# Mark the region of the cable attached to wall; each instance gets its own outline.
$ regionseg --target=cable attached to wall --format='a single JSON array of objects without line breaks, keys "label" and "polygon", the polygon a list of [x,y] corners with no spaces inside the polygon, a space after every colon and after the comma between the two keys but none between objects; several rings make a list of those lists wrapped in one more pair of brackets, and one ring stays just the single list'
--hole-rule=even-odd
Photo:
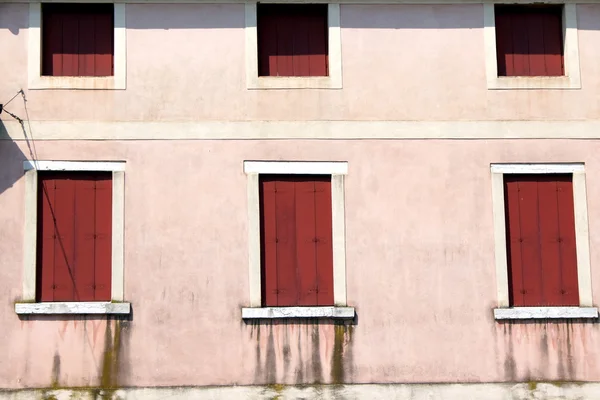
[{"label": "cable attached to wall", "polygon": [[[27,144],[31,159],[34,163],[36,170],[37,168],[37,153],[31,127],[29,114],[27,104],[27,99],[23,89],[20,89],[9,101],[0,105],[0,116],[2,112],[4,112],[13,118],[18,121],[21,127]],[[11,112],[6,109],[6,106],[12,102],[12,101],[21,94],[26,115],[26,119],[28,128],[30,134],[28,136],[26,127],[23,119]]]}]

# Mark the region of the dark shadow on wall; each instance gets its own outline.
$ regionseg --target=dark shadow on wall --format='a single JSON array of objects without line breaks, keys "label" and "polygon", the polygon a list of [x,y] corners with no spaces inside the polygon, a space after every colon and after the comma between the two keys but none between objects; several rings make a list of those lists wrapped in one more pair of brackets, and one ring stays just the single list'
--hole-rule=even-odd
[{"label": "dark shadow on wall", "polygon": [[0,3],[0,29],[7,29],[14,35],[18,35],[20,31],[28,28],[28,23],[29,3],[23,3],[19,4],[15,3]]},{"label": "dark shadow on wall", "polygon": [[[0,195],[10,188],[20,179],[24,176],[23,162],[28,158],[14,140],[9,136],[3,121],[0,119]],[[4,113],[1,117],[5,117]]]}]

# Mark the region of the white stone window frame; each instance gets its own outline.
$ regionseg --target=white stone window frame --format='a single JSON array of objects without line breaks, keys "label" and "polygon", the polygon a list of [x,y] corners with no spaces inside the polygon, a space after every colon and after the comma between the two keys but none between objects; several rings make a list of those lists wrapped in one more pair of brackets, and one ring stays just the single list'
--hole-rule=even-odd
[{"label": "white stone window frame", "polygon": [[[562,24],[563,32],[564,62],[565,76],[537,76],[510,77],[498,76],[496,45],[495,4],[512,4],[513,3],[483,3],[484,11],[484,40],[487,89],[581,89],[580,59],[578,45],[577,14],[577,5],[573,3],[563,3],[563,19]],[[519,5],[535,4],[533,2],[519,2]]]},{"label": "white stone window frame", "polygon": [[[354,319],[355,311],[353,307],[347,307],[346,290],[345,220],[345,205],[344,178],[348,171],[348,162],[268,161],[244,161],[244,171],[247,176],[248,205],[249,271],[250,299],[249,307],[242,308],[242,319],[303,318],[315,318]],[[261,288],[261,254],[259,179],[261,174],[302,175],[331,175],[333,267],[334,289],[334,306],[295,307],[262,307]]]},{"label": "white stone window frame", "polygon": [[[257,2],[246,2],[245,7],[245,37],[246,83],[247,89],[342,89],[342,67],[340,15],[340,3],[329,3],[327,12],[328,26],[328,64],[329,76],[319,77],[276,77],[258,76],[258,50],[257,27]],[[277,2],[267,1],[260,4],[278,4]]]},{"label": "white stone window frame", "polygon": [[[491,164],[492,196],[495,245],[495,256],[498,308],[494,309],[494,317],[498,320],[508,319],[591,318],[598,318],[598,309],[593,307],[592,300],[591,268],[590,261],[587,202],[585,170],[583,163],[562,163],[540,164],[522,163],[524,164]],[[578,283],[579,297],[579,307],[511,307],[509,300],[508,260],[506,239],[504,178],[505,174],[572,174],[576,246]]]},{"label": "white stone window frame", "polygon": [[126,3],[113,3],[114,17],[114,53],[113,57],[114,67],[114,75],[103,77],[57,76],[42,76],[42,2],[34,2],[29,4],[29,28],[28,33],[29,37],[28,52],[28,86],[29,90],[52,89],[86,89],[109,90],[126,90],[126,20],[125,15]]},{"label": "white stone window frame", "polygon": [[[130,314],[130,303],[124,301],[124,203],[125,189],[124,180],[125,162],[121,161],[32,161],[26,160],[23,165],[25,173],[25,219],[23,287],[22,300],[15,304],[15,313],[21,314]],[[36,261],[37,247],[37,237],[38,171],[105,171],[112,172],[112,209],[111,302],[36,302],[36,281],[37,265]]]}]

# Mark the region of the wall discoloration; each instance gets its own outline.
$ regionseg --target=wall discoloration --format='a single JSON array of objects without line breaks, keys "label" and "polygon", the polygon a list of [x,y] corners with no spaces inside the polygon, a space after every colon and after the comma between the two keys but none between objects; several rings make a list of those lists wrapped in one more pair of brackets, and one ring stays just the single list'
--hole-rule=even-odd
[{"label": "wall discoloration", "polygon": [[507,381],[564,381],[568,382],[584,380],[588,372],[587,363],[577,362],[586,358],[590,349],[583,344],[598,336],[598,328],[596,324],[582,323],[578,321],[505,321],[496,324],[496,349],[498,360],[503,366],[504,376]]},{"label": "wall discoloration", "polygon": [[[309,320],[293,321],[269,321],[258,323],[249,323],[246,328],[248,336],[253,341],[255,366],[255,383],[264,384],[317,384],[326,383],[343,384],[351,381],[352,373],[352,334],[353,326],[335,323],[325,320]],[[267,331],[267,340],[262,339],[264,335],[259,334],[263,330]]]}]

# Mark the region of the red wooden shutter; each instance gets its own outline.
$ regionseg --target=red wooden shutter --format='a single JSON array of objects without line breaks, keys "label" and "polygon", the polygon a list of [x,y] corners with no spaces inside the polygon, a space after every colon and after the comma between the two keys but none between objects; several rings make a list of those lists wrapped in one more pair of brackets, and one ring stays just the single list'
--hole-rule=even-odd
[{"label": "red wooden shutter", "polygon": [[575,239],[575,230],[572,179],[571,175],[505,175],[505,197],[507,232],[507,244],[511,306],[575,306],[579,304]]},{"label": "red wooden shutter", "polygon": [[42,36],[42,74],[46,76],[113,76],[113,69],[114,13],[112,4],[50,4],[43,4],[42,13],[43,17]]},{"label": "red wooden shutter", "polygon": [[328,76],[328,36],[327,5],[319,4],[291,5],[267,4],[258,4],[257,13],[259,76]]},{"label": "red wooden shutter", "polygon": [[38,179],[38,265],[37,296],[39,301],[111,301],[111,244],[112,204],[112,179],[110,173],[74,173],[40,173]]},{"label": "red wooden shutter", "polygon": [[498,76],[564,76],[563,34],[562,25],[562,6],[514,5],[495,5],[495,11]]},{"label": "red wooden shutter", "polygon": [[333,274],[331,192],[330,177],[284,176],[261,176],[260,181],[261,215],[261,241],[263,306],[309,306],[333,304]]}]

